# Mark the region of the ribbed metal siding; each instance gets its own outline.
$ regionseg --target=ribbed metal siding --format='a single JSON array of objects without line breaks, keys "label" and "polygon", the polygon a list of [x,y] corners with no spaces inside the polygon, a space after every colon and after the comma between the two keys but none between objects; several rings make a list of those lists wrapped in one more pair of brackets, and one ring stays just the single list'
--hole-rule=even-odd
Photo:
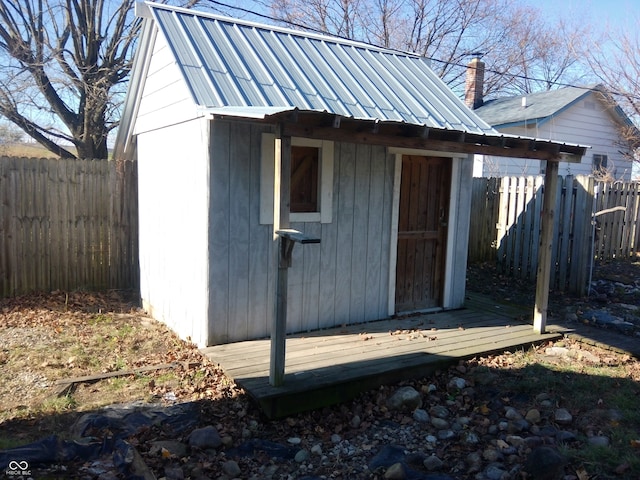
[{"label": "ribbed metal siding", "polygon": [[335,39],[251,24],[235,23],[228,19],[160,6],[152,6],[154,17],[172,49],[196,103],[205,108],[230,107],[278,107],[327,112],[351,118],[399,122],[477,133],[495,133],[491,127],[470,111],[432,71],[424,58]]}]

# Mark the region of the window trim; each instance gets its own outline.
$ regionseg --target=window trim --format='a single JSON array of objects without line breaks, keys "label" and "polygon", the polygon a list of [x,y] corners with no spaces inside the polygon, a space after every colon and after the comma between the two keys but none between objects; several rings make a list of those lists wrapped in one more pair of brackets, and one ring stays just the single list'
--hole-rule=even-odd
[{"label": "window trim", "polygon": [[[300,146],[315,147],[320,149],[319,159],[320,163],[319,182],[319,212],[290,213],[290,222],[307,222],[332,223],[333,177],[334,153],[334,141],[296,137],[292,137],[292,146]],[[272,133],[263,133],[261,149],[260,224],[269,225],[274,223],[274,208],[275,174],[276,170],[275,159],[276,136]]]}]

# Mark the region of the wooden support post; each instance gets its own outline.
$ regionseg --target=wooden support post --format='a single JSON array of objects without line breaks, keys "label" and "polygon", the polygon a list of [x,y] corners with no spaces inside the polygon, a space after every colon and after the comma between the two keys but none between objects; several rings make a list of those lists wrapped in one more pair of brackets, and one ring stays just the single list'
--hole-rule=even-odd
[{"label": "wooden support post", "polygon": [[291,265],[291,260],[293,248],[296,243],[306,244],[309,243],[320,243],[320,239],[309,237],[296,230],[290,229],[283,229],[276,232],[279,237],[279,246],[278,273],[276,295],[276,312],[271,334],[271,346],[270,383],[273,386],[281,386],[284,382],[285,351],[288,285],[288,269]]},{"label": "wooden support post", "polygon": [[[280,237],[278,248],[278,266],[276,292],[276,306],[271,329],[271,340],[270,373],[269,381],[272,386],[281,386],[284,380],[287,300],[288,282],[288,266],[286,259],[286,251],[289,246],[287,240]],[[274,200],[274,204],[278,210],[273,213],[278,216],[274,220],[274,226],[277,230],[290,228],[290,189],[291,167],[291,136],[282,135],[281,127],[276,135],[275,156],[276,166],[275,171],[278,178],[274,179],[276,187],[274,193],[278,198]]]},{"label": "wooden support post", "polygon": [[271,345],[269,383],[273,386],[280,386],[284,383],[288,287],[288,269],[291,265],[292,252],[295,243],[319,243],[320,239],[308,237],[298,231],[290,229],[290,190],[291,168],[291,136],[282,135],[280,128],[276,136],[275,158],[274,199],[274,232],[278,237],[278,266],[276,292],[275,312],[271,328]]},{"label": "wooden support post", "polygon": [[269,383],[273,386],[281,386],[284,380],[286,334],[287,299],[288,293],[288,267],[285,255],[289,244],[294,245],[288,239],[280,237],[278,247],[279,253],[276,292],[276,310],[271,330],[271,346]]},{"label": "wooden support post", "polygon": [[534,331],[541,334],[545,332],[546,327],[550,279],[552,268],[552,254],[555,207],[557,193],[558,173],[558,167],[559,165],[557,161],[546,161],[542,220],[538,260],[537,277],[535,303],[533,320],[534,322]]}]

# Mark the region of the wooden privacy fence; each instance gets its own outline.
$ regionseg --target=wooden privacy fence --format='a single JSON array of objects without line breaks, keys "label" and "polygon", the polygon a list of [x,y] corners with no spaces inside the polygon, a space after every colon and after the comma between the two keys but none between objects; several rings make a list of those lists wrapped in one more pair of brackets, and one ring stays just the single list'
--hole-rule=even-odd
[{"label": "wooden privacy fence", "polygon": [[[594,259],[605,260],[625,258],[638,253],[640,246],[640,183],[612,183],[596,182],[592,177],[580,176],[568,176],[559,179],[554,219],[554,232],[552,252],[552,269],[551,287],[558,290],[585,294]],[[543,192],[543,177],[504,177],[500,178],[475,178],[473,183],[472,202],[472,220],[470,229],[469,262],[496,261],[500,270],[534,281],[537,271]]]},{"label": "wooden privacy fence", "polygon": [[35,159],[0,157],[0,296],[11,296],[33,291],[42,291],[84,289],[130,289],[138,286],[137,164],[133,162],[120,162],[99,160]]}]

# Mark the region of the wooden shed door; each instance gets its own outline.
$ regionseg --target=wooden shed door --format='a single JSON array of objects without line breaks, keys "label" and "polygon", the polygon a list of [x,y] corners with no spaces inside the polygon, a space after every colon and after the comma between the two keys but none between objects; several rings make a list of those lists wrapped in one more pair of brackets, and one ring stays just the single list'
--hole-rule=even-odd
[{"label": "wooden shed door", "polygon": [[445,271],[446,240],[451,176],[451,159],[445,158],[404,155],[402,161],[399,213],[396,282],[396,312],[417,310],[442,306],[442,295]]}]

